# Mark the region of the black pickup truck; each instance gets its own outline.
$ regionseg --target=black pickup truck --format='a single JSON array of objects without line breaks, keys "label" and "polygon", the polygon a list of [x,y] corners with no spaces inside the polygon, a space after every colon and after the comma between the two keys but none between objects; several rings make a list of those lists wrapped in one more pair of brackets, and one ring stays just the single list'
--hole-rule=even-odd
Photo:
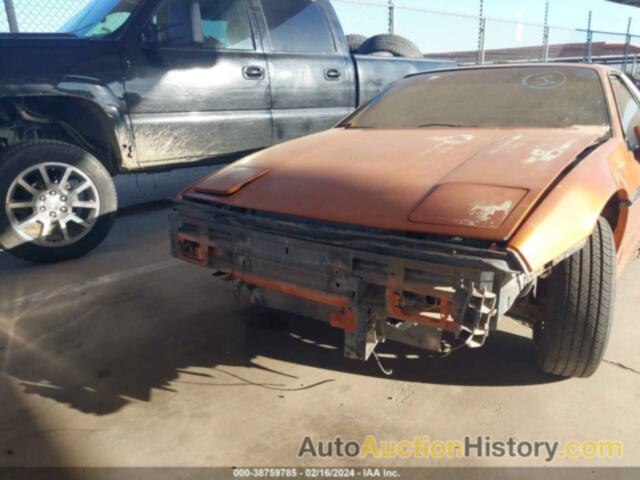
[{"label": "black pickup truck", "polygon": [[24,260],[53,262],[81,256],[97,246],[111,229],[118,202],[112,178],[115,174],[191,166],[199,162],[230,162],[242,155],[287,140],[329,128],[392,82],[414,72],[450,66],[449,62],[425,60],[404,38],[378,35],[356,46],[357,37],[346,38],[329,0],[95,0],[54,34],[0,34],[0,247]]}]

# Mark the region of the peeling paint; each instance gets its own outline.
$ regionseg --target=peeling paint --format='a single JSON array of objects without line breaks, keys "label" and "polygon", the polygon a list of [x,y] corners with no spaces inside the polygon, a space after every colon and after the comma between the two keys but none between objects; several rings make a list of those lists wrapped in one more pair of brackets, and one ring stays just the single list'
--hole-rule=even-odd
[{"label": "peeling paint", "polygon": [[513,207],[513,202],[509,201],[506,201],[501,204],[496,205],[494,204],[476,204],[471,209],[471,214],[473,218],[472,223],[476,225],[481,225],[490,222],[495,215],[499,213],[506,217]]},{"label": "peeling paint", "polygon": [[445,136],[437,137],[433,137],[433,139],[445,145],[461,145],[469,142],[473,140],[475,136],[466,134],[462,134],[460,135]]},{"label": "peeling paint", "polygon": [[525,135],[515,135],[507,139],[502,143],[497,145],[492,149],[490,153],[493,154],[502,153],[516,150],[521,146],[519,142],[525,138]]},{"label": "peeling paint", "polygon": [[575,142],[574,140],[571,140],[555,148],[548,149],[542,148],[537,148],[532,151],[530,155],[524,162],[525,164],[546,163],[552,162],[554,160],[559,157],[570,148],[572,147]]}]

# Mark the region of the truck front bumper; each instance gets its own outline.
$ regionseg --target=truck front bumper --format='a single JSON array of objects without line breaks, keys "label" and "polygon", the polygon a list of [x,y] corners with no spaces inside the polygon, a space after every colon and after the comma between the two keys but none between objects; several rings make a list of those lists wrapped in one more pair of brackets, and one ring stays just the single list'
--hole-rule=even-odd
[{"label": "truck front bumper", "polygon": [[235,282],[239,288],[248,287],[253,303],[325,321],[345,331],[345,356],[366,361],[379,342],[389,339],[443,354],[464,345],[474,348],[483,345],[489,333],[532,281],[515,256],[506,251],[468,247],[454,241],[433,241],[355,227],[315,222],[223,207],[182,201],[177,203],[170,217],[173,255],[185,261],[214,270],[216,277]]}]

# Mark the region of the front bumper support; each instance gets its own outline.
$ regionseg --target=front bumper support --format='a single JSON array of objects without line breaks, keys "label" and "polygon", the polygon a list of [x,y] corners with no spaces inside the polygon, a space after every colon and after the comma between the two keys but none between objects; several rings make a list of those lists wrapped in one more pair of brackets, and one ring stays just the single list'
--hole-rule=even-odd
[{"label": "front bumper support", "polygon": [[353,227],[314,223],[219,207],[180,202],[170,216],[173,255],[184,260],[213,270],[215,275],[236,283],[239,288],[248,288],[253,302],[272,308],[283,310],[326,321],[345,332],[345,356],[366,361],[378,343],[387,339],[442,353],[464,345],[473,348],[482,346],[498,318],[510,308],[529,281],[513,257],[503,252],[467,248],[442,242],[428,242],[361,231]]}]

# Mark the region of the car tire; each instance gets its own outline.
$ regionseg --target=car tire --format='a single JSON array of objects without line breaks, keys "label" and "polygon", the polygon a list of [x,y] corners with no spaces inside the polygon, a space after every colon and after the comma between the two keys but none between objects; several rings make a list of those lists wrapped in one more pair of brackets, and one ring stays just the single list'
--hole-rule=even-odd
[{"label": "car tire", "polygon": [[602,361],[607,345],[612,323],[616,281],[616,253],[613,233],[608,221],[600,218],[594,231],[584,247],[554,268],[545,283],[546,299],[547,308],[545,318],[537,323],[534,329],[534,339],[536,346],[536,360],[539,368],[548,373],[564,377],[589,377],[594,374]]},{"label": "car tire", "polygon": [[409,40],[402,36],[390,34],[383,34],[368,38],[360,47],[357,53],[366,54],[371,54],[375,52],[388,52],[397,57],[416,58],[422,58],[423,55],[419,47]]},{"label": "car tire", "polygon": [[351,53],[357,53],[359,49],[362,45],[367,39],[367,37],[363,35],[357,34],[349,34],[351,35],[346,35],[346,39]]},{"label": "car tire", "polygon": [[9,254],[36,263],[52,263],[80,257],[97,247],[104,239],[112,227],[117,209],[117,194],[111,176],[104,166],[91,154],[74,145],[52,140],[36,140],[25,142],[9,148],[0,155],[0,244]]}]

